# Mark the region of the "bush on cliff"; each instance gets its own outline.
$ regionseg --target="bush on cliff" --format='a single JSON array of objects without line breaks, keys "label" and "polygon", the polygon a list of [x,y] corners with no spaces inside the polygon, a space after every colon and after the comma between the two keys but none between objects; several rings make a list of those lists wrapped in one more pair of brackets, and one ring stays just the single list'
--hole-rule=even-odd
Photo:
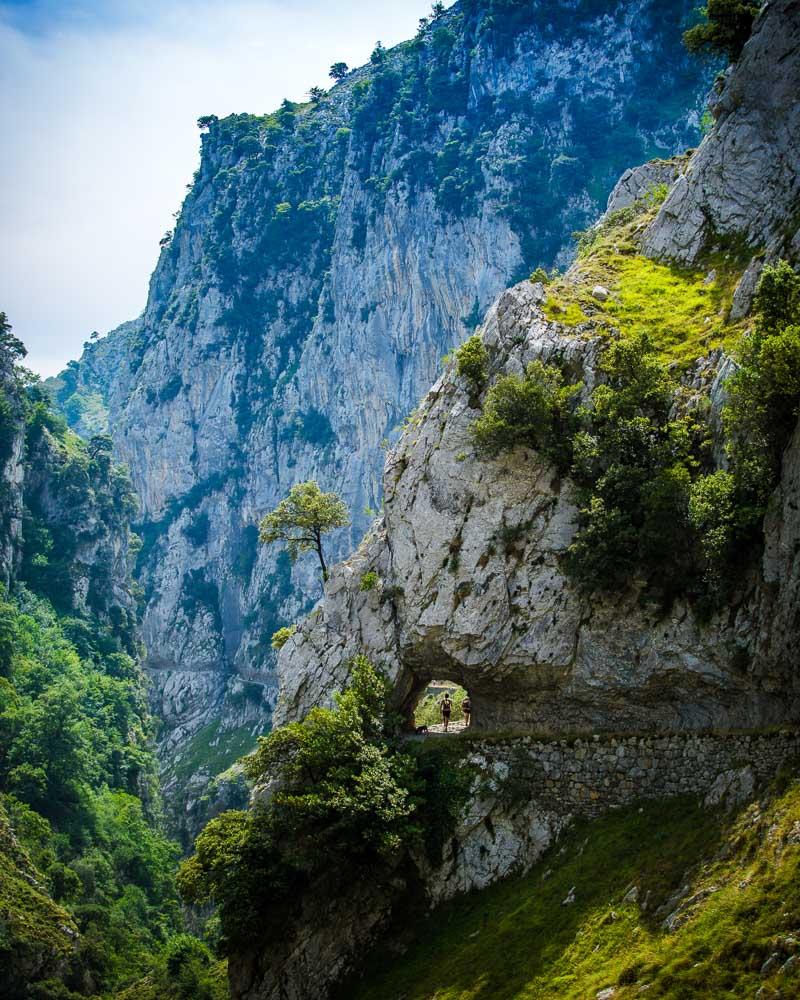
[{"label": "bush on cliff", "polygon": [[564,472],[571,462],[570,438],[577,426],[574,403],[582,385],[566,385],[564,375],[557,367],[537,361],[530,362],[523,376],[512,374],[498,378],[488,391],[481,416],[472,424],[472,435],[478,450],[487,456],[494,456],[520,445],[538,450]]},{"label": "bush on cliff", "polygon": [[723,54],[732,62],[737,60],[751,33],[753,22],[759,11],[760,5],[739,0],[708,0],[707,6],[700,9],[705,20],[684,32],[684,43],[689,52],[696,53],[709,52],[715,54]]},{"label": "bush on cliff", "polygon": [[455,352],[457,374],[466,379],[470,386],[474,395],[478,395],[484,387],[488,378],[489,370],[488,352],[480,336],[476,334],[466,340]]},{"label": "bush on cliff", "polygon": [[800,408],[800,277],[783,261],[764,268],[755,299],[756,324],[754,330],[742,340],[738,354],[739,367],[726,384],[728,399],[723,411],[730,471],[718,471],[698,480],[693,487],[690,508],[691,521],[698,534],[706,568],[706,577],[712,588],[722,597],[726,580],[734,578],[736,560],[759,539],[761,525],[771,495],[780,478],[783,454],[797,425]]},{"label": "bush on cliff", "polygon": [[[253,939],[283,933],[304,887],[319,879],[339,892],[356,878],[380,878],[400,863],[410,847],[427,844],[421,816],[436,795],[446,763],[437,769],[436,781],[396,739],[398,720],[388,709],[388,684],[364,657],[353,661],[350,686],[337,697],[333,709],[314,708],[302,722],[291,723],[260,739],[258,748],[244,763],[250,779],[264,786],[258,802],[250,811],[227,811],[210,822],[196,840],[196,853],[182,866],[177,882],[186,902],[213,902],[219,909],[225,949],[232,950]],[[455,811],[460,799],[451,793],[446,808]]]}]

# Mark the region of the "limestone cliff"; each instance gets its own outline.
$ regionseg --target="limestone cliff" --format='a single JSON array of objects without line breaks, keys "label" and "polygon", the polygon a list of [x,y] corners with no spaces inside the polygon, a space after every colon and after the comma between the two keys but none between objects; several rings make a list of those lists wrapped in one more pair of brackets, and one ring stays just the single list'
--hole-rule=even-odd
[{"label": "limestone cliff", "polygon": [[[640,580],[619,596],[583,596],[563,573],[563,556],[576,531],[577,515],[573,486],[535,453],[519,451],[489,461],[476,456],[469,430],[479,403],[467,382],[451,368],[431,389],[386,463],[384,515],[352,558],[334,571],[322,602],[283,650],[279,662],[282,692],[279,720],[298,717],[344,684],[348,659],[360,648],[388,670],[396,683],[398,702],[410,708],[431,677],[451,677],[470,689],[477,725],[531,727],[549,732],[759,726],[798,718],[797,654],[792,645],[799,613],[797,479],[800,466],[800,429],[784,455],[782,477],[765,523],[765,547],[762,565],[743,565],[732,602],[708,619],[679,599],[668,612],[648,602]],[[791,254],[796,222],[797,151],[785,111],[797,91],[800,20],[796,3],[781,0],[765,7],[738,65],[728,76],[719,100],[730,105],[688,164],[651,165],[625,177],[610,202],[617,210],[651,182],[663,183],[666,169],[678,175],[664,202],[639,237],[639,252],[670,254],[697,269],[662,273],[713,288],[723,284],[722,265],[743,276],[728,298],[722,292],[701,330],[718,330],[722,344],[737,303],[753,291],[751,253],[784,234],[772,253]],[[488,315],[481,332],[491,360],[491,376],[522,371],[531,359],[554,361],[580,378],[589,392],[598,379],[597,357],[607,335],[609,318],[595,301],[577,323],[558,320],[552,289],[526,281],[503,294]],[[701,356],[714,337],[708,332],[681,379],[687,401],[705,395],[714,429],[731,363],[720,350]],[[723,182],[732,147],[749,165],[737,177],[754,195],[737,197],[734,214]],[[701,244],[682,240],[702,204],[704,218],[737,218],[739,223],[706,227]],[[578,295],[587,278],[579,261],[561,283],[562,293]],[[755,121],[773,130],[779,154],[767,137],[751,146]],[[368,570],[377,573],[381,586],[364,593],[359,582]],[[745,244],[736,269],[728,240],[735,234]],[[772,192],[768,215],[756,193],[761,183]],[[624,277],[609,293],[624,305]],[[763,79],[767,64],[775,74],[768,88]],[[712,258],[723,263],[704,279]]]},{"label": "limestone cliff", "polygon": [[86,349],[83,359],[53,389],[76,428],[109,426],[118,456],[129,464],[143,510],[140,574],[147,598],[143,629],[157,712],[165,722],[164,758],[190,769],[224,767],[267,720],[276,692],[271,633],[301,616],[321,591],[312,561],[290,566],[285,554],[257,549],[255,523],[295,482],[313,478],[343,494],[353,513],[353,528],[334,539],[332,555],[342,557],[357,543],[382,501],[382,441],[397,441],[400,423],[435,378],[440,357],[472,330],[499,291],[537,266],[567,262],[572,232],[593,220],[623,167],[653,155],[668,156],[694,141],[706,71],[684,55],[679,38],[691,0],[664,9],[652,0],[500,4],[490,0],[461,0],[415,39],[389,52],[377,48],[372,60],[311,105],[286,105],[263,117],[240,115],[208,123],[199,169],[153,277],[147,307],[141,319]]}]

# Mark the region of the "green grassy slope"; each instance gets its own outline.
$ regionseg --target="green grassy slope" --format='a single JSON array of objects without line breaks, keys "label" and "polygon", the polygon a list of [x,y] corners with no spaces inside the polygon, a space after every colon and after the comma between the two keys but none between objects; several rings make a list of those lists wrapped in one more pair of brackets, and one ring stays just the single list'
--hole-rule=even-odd
[{"label": "green grassy slope", "polygon": [[[780,971],[794,947],[791,940],[800,929],[800,781],[787,776],[768,802],[749,806],[733,817],[704,810],[690,800],[641,804],[573,828],[529,874],[455,902],[431,915],[421,926],[417,940],[401,958],[381,957],[350,997],[354,1000],[588,1000],[612,987],[614,1000],[643,996],[675,999],[752,997],[765,985],[764,997],[800,997],[800,963]],[[761,975],[762,964],[777,952],[770,973]],[[665,929],[663,920],[677,910],[672,932]],[[625,900],[632,886],[638,890],[638,901]],[[574,886],[574,903],[563,904]]]},{"label": "green grassy slope", "polygon": [[[548,318],[570,327],[592,321],[594,333],[616,329],[625,337],[648,332],[663,360],[685,365],[717,347],[732,348],[745,326],[728,320],[734,290],[753,251],[734,246],[708,254],[696,269],[651,260],[638,252],[642,234],[653,219],[667,190],[662,184],[632,206],[608,215],[596,226],[580,236],[577,258],[571,269],[548,284],[545,311]],[[591,292],[596,284],[605,287],[610,294],[606,301],[598,301]]]}]

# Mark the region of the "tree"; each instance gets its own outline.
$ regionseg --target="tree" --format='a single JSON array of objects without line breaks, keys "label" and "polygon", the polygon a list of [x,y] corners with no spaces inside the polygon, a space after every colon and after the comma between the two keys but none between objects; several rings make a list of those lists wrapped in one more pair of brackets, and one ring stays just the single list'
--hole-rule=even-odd
[{"label": "tree", "polygon": [[26,349],[21,341],[11,333],[12,327],[8,320],[5,312],[0,312],[0,373],[9,373],[13,370],[15,363],[25,357],[27,353]]},{"label": "tree", "polygon": [[371,65],[379,66],[385,61],[386,55],[386,50],[381,41],[379,39],[370,57]]},{"label": "tree", "polygon": [[[351,661],[349,687],[334,697],[334,708],[313,708],[302,722],[290,723],[259,739],[258,749],[245,760],[246,775],[259,785],[269,780],[276,792],[264,803],[257,804],[248,812],[228,811],[210,821],[196,840],[196,853],[182,865],[178,878],[179,889],[187,902],[202,903],[211,900],[218,906],[224,937],[223,950],[255,935],[284,934],[287,920],[310,879],[323,873],[345,887],[368,864],[376,876],[390,870],[397,856],[422,839],[427,790],[414,757],[395,736],[398,719],[389,709],[389,682],[361,655]],[[450,828],[463,796],[450,796],[447,824]]]},{"label": "tree", "polygon": [[330,77],[337,82],[343,80],[349,73],[348,63],[341,61],[333,63],[329,72]]},{"label": "tree", "polygon": [[198,118],[197,121],[197,125],[199,129],[204,130],[209,128],[218,121],[218,117],[215,115],[206,115]]},{"label": "tree", "polygon": [[760,9],[760,3],[749,3],[742,0],[708,0],[707,6],[700,9],[706,20],[685,31],[683,38],[685,47],[692,53],[700,53],[725,54],[732,63],[737,60],[750,35],[753,22]]},{"label": "tree", "polygon": [[431,10],[431,15],[433,19],[440,17],[445,11],[445,4],[439,0],[439,2],[433,3]]},{"label": "tree", "polygon": [[457,375],[466,379],[475,395],[481,392],[487,381],[489,373],[489,362],[488,353],[479,334],[474,334],[455,351]]},{"label": "tree", "polygon": [[328,573],[322,546],[322,535],[333,530],[350,524],[347,507],[336,493],[323,493],[314,480],[292,486],[288,496],[270,513],[263,518],[260,524],[259,538],[262,543],[285,542],[292,562],[303,552],[316,551],[324,580],[328,580]]},{"label": "tree", "polygon": [[324,89],[318,86],[312,86],[309,91],[309,98],[314,104],[318,104],[322,99],[326,93]]}]

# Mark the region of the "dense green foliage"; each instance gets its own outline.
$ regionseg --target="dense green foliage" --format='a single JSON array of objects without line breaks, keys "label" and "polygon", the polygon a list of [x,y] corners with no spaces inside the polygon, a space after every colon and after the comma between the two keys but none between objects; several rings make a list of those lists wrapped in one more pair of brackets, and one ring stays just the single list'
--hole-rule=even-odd
[{"label": "dense green foliage", "polygon": [[[96,647],[81,655],[68,637],[75,624],[57,616],[47,602],[22,588],[2,605],[2,628],[14,643],[6,678],[0,681],[0,789],[13,828],[31,856],[53,899],[70,912],[81,934],[64,980],[77,992],[103,992],[138,975],[181,923],[173,879],[178,852],[157,829],[157,791],[155,761],[150,745],[143,684],[137,665],[117,644],[116,651],[98,652]],[[106,632],[105,649],[114,649],[114,638]]]},{"label": "dense green foliage", "polygon": [[455,354],[457,375],[466,379],[471,388],[474,395],[479,394],[487,383],[489,372],[489,362],[488,353],[479,334],[474,334],[455,350]]},{"label": "dense green foliage", "polygon": [[274,632],[271,639],[272,648],[276,650],[280,650],[296,632],[296,625],[292,624],[292,625],[283,627]]},{"label": "dense green foliage", "polygon": [[738,58],[751,33],[753,22],[759,11],[761,4],[737,0],[707,0],[707,5],[701,9],[703,21],[684,32],[684,42],[688,50],[693,53],[708,52],[725,55],[732,63]]},{"label": "dense green foliage", "polygon": [[704,454],[704,429],[691,419],[670,417],[677,385],[645,335],[612,342],[601,360],[600,369],[605,379],[592,393],[590,405],[584,413],[584,428],[573,437],[573,469],[580,505],[579,528],[567,557],[567,567],[575,579],[590,590],[624,588],[636,574],[642,575],[667,602],[688,585],[693,564],[691,540],[688,529],[688,499],[691,480]]},{"label": "dense green foliage", "polygon": [[565,384],[564,374],[556,367],[535,360],[528,365],[524,377],[513,374],[499,377],[488,390],[481,415],[472,425],[472,434],[479,451],[491,457],[517,446],[524,446],[538,450],[562,470],[569,467],[569,440],[575,429],[574,402],[582,387],[578,384]]},{"label": "dense green foliage", "polygon": [[[414,933],[414,943],[397,959],[382,951],[368,967],[361,986],[351,985],[346,995],[355,1000],[585,1000],[613,987],[614,1000],[654,997],[660,1000],[735,1000],[760,994],[766,997],[798,996],[800,969],[779,973],[790,952],[800,910],[800,852],[795,831],[800,820],[800,788],[796,779],[733,816],[714,813],[689,800],[638,804],[609,814],[591,823],[579,823],[526,875],[456,901],[420,922]],[[680,902],[691,900],[669,932],[662,922]],[[776,951],[781,958],[764,977],[761,966]],[[574,904],[562,905],[574,886]],[[634,885],[638,891],[638,901],[626,896]],[[678,899],[659,910],[678,892]]]},{"label": "dense green foliage", "polygon": [[[388,684],[362,656],[352,663],[350,683],[331,709],[314,708],[302,722],[289,724],[260,739],[258,748],[246,761],[246,771],[257,784],[269,780],[269,792],[249,812],[229,811],[212,820],[196,840],[196,853],[180,868],[179,885],[184,898],[193,903],[213,902],[218,907],[226,948],[235,950],[248,942],[286,933],[287,921],[298,912],[299,898],[313,884],[319,892],[341,892],[353,878],[378,880],[388,877],[410,847],[421,843],[434,852],[463,800],[465,781],[454,778],[445,762],[427,768],[398,737],[399,719],[388,709]],[[443,802],[442,787],[449,780],[449,792]],[[434,822],[421,822],[432,811]]]},{"label": "dense green foliage", "polygon": [[117,995],[117,1000],[227,1000],[229,994],[226,965],[214,957],[209,948],[195,937],[184,934],[173,937],[158,958],[152,971],[144,978]]},{"label": "dense green foliage", "polygon": [[718,590],[726,577],[734,578],[737,558],[759,535],[761,523],[772,492],[780,476],[783,453],[795,429],[800,411],[800,278],[784,260],[763,269],[754,305],[757,319],[753,330],[742,339],[738,354],[739,367],[726,384],[728,399],[723,412],[730,472],[719,471],[698,482],[693,489],[690,508],[692,520],[699,533],[711,581]]},{"label": "dense green foliage", "polygon": [[[60,1000],[109,993],[142,977],[183,925],[174,881],[178,851],[162,832],[156,765],[125,555],[135,503],[127,472],[113,463],[110,438],[102,435],[81,442],[52,410],[38,380],[15,365],[22,352],[9,342],[0,351],[6,436],[22,444],[13,478],[22,482],[22,540],[12,540],[21,551],[10,594],[0,587],[0,952],[4,997]],[[4,531],[10,503],[0,508]]]},{"label": "dense green foliage", "polygon": [[292,561],[304,552],[313,551],[317,554],[324,581],[328,576],[322,543],[322,536],[330,531],[349,525],[350,521],[346,504],[334,493],[323,493],[315,481],[309,481],[292,487],[287,497],[270,513],[261,520],[259,532],[260,542],[267,544],[282,541],[286,543],[287,550]]}]

